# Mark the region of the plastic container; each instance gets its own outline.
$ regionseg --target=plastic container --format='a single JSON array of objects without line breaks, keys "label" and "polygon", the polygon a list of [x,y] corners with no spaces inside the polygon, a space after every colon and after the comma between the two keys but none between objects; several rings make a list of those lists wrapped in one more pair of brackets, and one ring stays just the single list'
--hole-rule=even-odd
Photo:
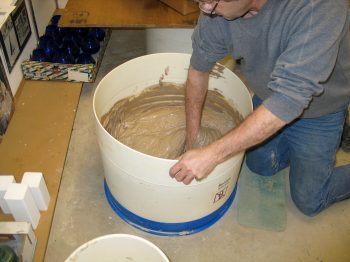
[{"label": "plastic container", "polygon": [[101,261],[105,262],[126,261],[124,262],[133,261],[170,262],[166,256],[159,248],[149,241],[136,236],[124,234],[111,234],[94,239],[84,244],[74,251],[64,262],[92,262]]},{"label": "plastic container", "polygon": [[[175,164],[176,160],[163,159],[144,154],[128,147],[111,136],[103,127],[100,122],[100,118],[112,107],[115,102],[127,96],[136,94],[148,87],[156,84],[160,81],[182,84],[186,81],[190,58],[190,54],[170,53],[157,53],[136,58],[117,67],[104,77],[99,84],[94,94],[93,103],[98,141],[104,169],[105,181],[105,190],[108,201],[117,214],[133,226],[150,233],[162,235],[183,235],[195,233],[206,228],[216,222],[226,211],[232,203],[234,196],[234,190],[243,159],[244,153],[238,154],[217,166],[207,178],[201,181],[194,181],[189,185],[185,185],[168,176],[170,167]],[[209,80],[209,88],[219,90],[227,99],[231,100],[236,109],[245,117],[252,111],[252,105],[251,98],[247,89],[241,80],[231,71],[218,64]]]}]

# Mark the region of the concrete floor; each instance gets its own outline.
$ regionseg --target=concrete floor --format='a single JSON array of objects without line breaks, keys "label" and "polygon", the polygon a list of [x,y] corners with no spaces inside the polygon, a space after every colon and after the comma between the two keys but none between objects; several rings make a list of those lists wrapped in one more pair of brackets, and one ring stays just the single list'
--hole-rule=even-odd
[{"label": "concrete floor", "polygon": [[[132,58],[145,54],[145,30],[114,30],[95,83],[89,84],[84,84],[78,109],[65,166],[45,259],[46,262],[64,261],[77,247],[92,239],[106,234],[123,233],[139,236],[151,241],[163,250],[172,262],[249,261],[350,261],[350,201],[344,201],[333,206],[314,218],[303,216],[294,206],[287,191],[287,227],[285,231],[279,232],[268,231],[245,227],[238,224],[234,204],[229,210],[218,222],[208,229],[194,235],[178,237],[168,237],[152,235],[139,230],[131,226],[118,217],[110,207],[105,198],[103,187],[103,170],[95,133],[92,106],[92,99],[94,91],[98,83],[105,74],[121,63]],[[340,161],[347,161],[350,157],[342,153]]]}]

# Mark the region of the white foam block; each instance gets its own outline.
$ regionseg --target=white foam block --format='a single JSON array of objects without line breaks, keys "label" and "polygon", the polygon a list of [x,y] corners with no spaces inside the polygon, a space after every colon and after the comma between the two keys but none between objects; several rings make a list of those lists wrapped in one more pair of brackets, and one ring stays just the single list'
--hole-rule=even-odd
[{"label": "white foam block", "polygon": [[10,184],[7,189],[4,198],[14,218],[18,222],[28,222],[32,224],[33,229],[36,229],[40,219],[40,213],[36,205],[28,185],[24,184]]},{"label": "white foam block", "polygon": [[23,184],[27,184],[29,187],[31,191],[32,195],[39,210],[43,211],[47,210],[49,205],[50,197],[44,178],[43,174],[40,172],[25,172],[22,179],[21,183]]},{"label": "white foam block", "polygon": [[5,200],[4,201],[4,196],[7,190],[8,186],[12,183],[16,183],[15,179],[13,175],[0,175],[0,207],[3,213],[6,214],[10,214],[11,212]]}]

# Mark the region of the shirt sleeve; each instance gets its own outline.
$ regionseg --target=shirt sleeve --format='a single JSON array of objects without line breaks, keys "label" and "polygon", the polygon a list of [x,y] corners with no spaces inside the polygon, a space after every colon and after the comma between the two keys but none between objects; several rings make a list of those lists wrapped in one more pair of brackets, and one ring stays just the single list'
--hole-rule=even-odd
[{"label": "shirt sleeve", "polygon": [[264,101],[265,107],[274,114],[288,123],[292,121],[302,114],[304,110],[308,107],[314,96],[320,96],[324,91],[324,83],[328,80],[334,69],[339,49],[340,42],[343,37],[349,30],[347,22],[347,2],[343,6],[341,1],[314,1],[309,1],[309,4],[300,9],[295,16],[291,18],[289,22],[288,37],[283,45],[285,47],[277,61],[271,76],[271,80],[268,84],[268,88],[274,93]]},{"label": "shirt sleeve", "polygon": [[199,71],[206,72],[210,71],[212,69],[216,62],[225,57],[229,52],[227,47],[226,40],[222,31],[222,24],[220,21],[221,17],[210,17],[207,15],[201,14],[199,18],[198,23],[196,27],[192,36],[192,43],[193,51],[190,62],[193,68]]}]

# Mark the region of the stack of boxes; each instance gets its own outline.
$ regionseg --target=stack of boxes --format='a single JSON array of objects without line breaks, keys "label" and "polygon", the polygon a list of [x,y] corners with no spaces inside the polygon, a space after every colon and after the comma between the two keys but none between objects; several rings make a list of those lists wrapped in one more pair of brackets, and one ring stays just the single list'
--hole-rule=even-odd
[{"label": "stack of boxes", "polygon": [[31,224],[34,230],[36,229],[39,223],[40,217],[40,211],[46,211],[49,205],[50,199],[49,193],[42,172],[25,172],[22,179],[21,183],[16,183],[14,176],[10,175],[4,175],[0,176],[0,206],[3,213],[12,215],[17,222],[27,222]]},{"label": "stack of boxes", "polygon": [[56,80],[78,82],[93,82],[95,78],[106,47],[108,42],[111,30],[106,28],[92,28],[84,27],[80,28],[62,27],[58,26],[60,15],[54,15],[49,23],[46,27],[45,33],[39,39],[37,47],[33,51],[29,60],[23,61],[21,65],[23,73],[25,79],[38,80]]}]

